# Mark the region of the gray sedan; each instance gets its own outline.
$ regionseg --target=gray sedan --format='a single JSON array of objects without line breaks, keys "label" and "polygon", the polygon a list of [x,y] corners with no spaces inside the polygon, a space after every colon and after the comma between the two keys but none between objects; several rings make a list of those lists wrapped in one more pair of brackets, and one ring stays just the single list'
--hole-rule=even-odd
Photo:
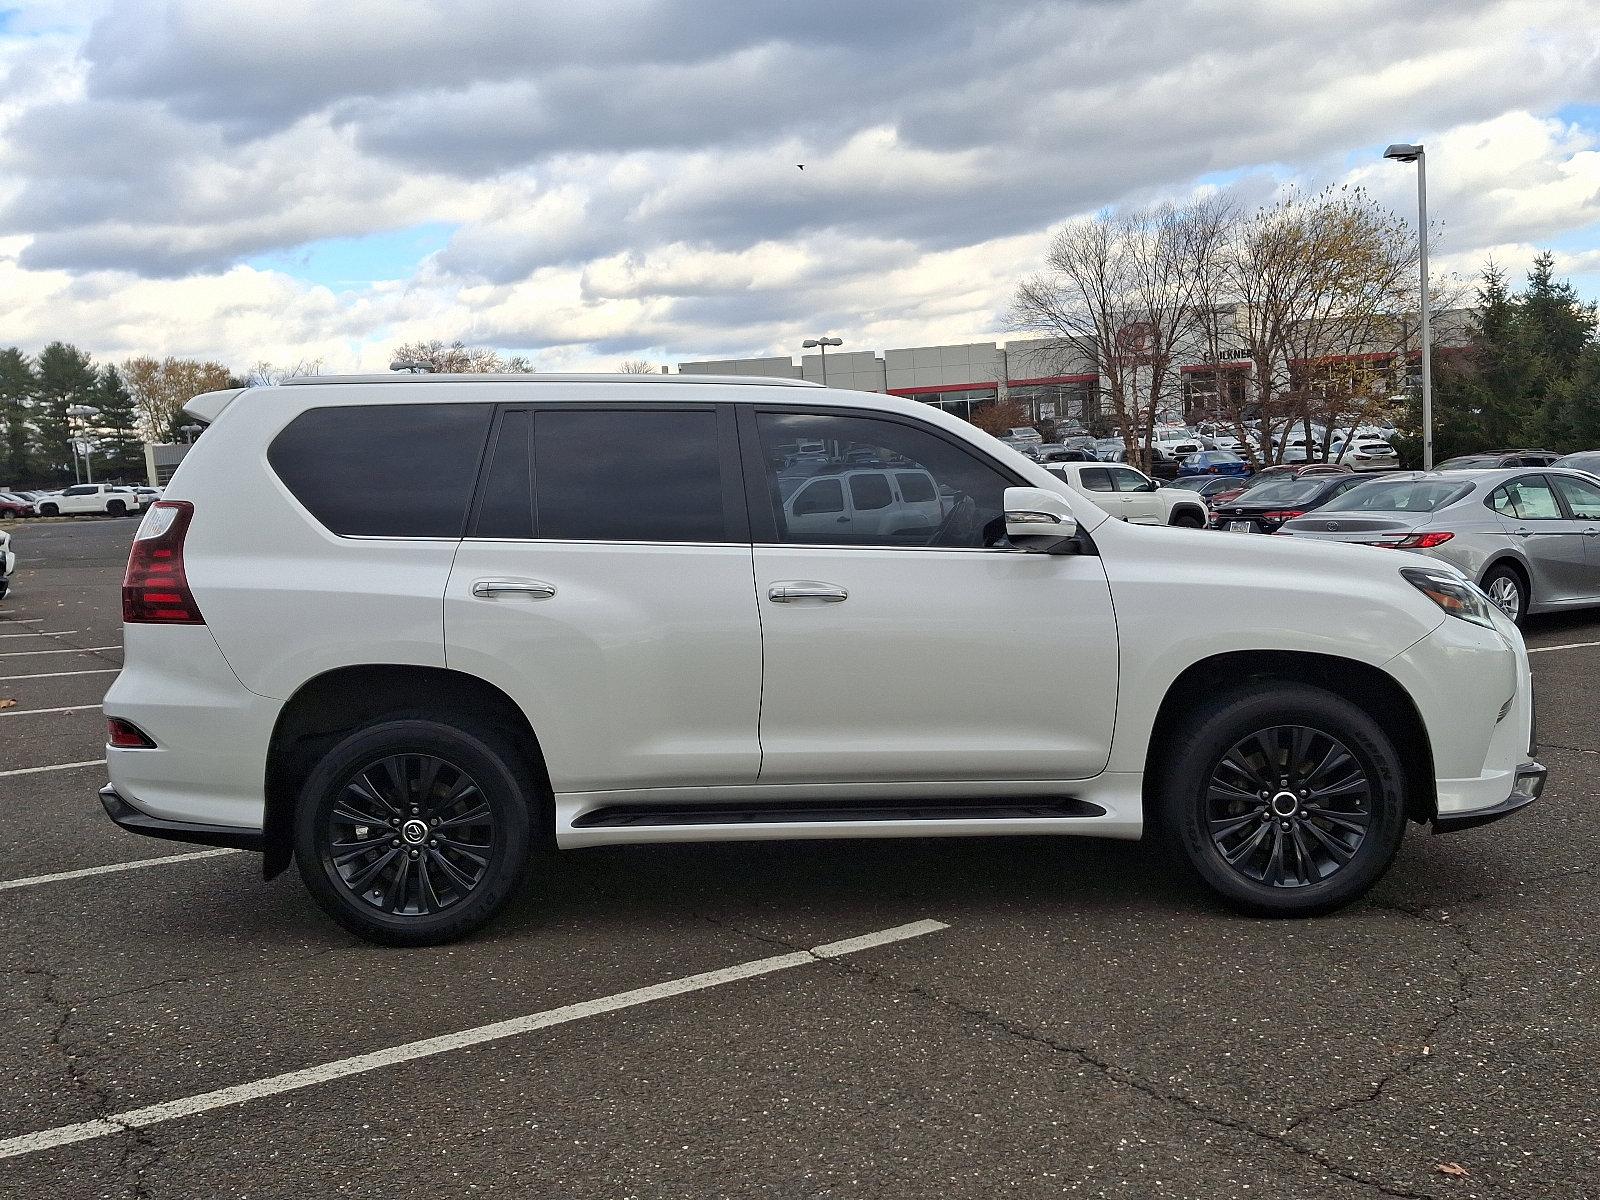
[{"label": "gray sedan", "polygon": [[1449,562],[1475,581],[1506,614],[1519,623],[1530,613],[1600,604],[1600,484],[1583,472],[1549,467],[1537,468],[1400,473],[1361,484],[1316,511],[1283,524],[1279,534],[1410,550]]}]

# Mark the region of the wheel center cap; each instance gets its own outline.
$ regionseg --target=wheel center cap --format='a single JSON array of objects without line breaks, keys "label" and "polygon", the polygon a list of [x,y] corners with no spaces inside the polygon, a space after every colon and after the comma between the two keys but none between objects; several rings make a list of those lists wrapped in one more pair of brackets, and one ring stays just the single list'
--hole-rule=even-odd
[{"label": "wheel center cap", "polygon": [[416,818],[405,822],[401,829],[401,836],[407,844],[415,846],[422,844],[427,839],[428,827],[426,823]]},{"label": "wheel center cap", "polygon": [[1286,817],[1294,815],[1299,806],[1299,799],[1295,793],[1288,791],[1280,791],[1273,796],[1270,802],[1271,809],[1278,817]]}]

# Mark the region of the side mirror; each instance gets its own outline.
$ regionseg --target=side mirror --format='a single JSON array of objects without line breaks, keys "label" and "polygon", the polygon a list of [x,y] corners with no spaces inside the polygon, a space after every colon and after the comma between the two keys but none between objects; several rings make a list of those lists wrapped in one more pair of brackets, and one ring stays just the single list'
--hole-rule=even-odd
[{"label": "side mirror", "polygon": [[1003,501],[1007,536],[1013,545],[1037,553],[1061,553],[1072,543],[1079,527],[1067,500],[1056,492],[1034,487],[1007,487]]}]

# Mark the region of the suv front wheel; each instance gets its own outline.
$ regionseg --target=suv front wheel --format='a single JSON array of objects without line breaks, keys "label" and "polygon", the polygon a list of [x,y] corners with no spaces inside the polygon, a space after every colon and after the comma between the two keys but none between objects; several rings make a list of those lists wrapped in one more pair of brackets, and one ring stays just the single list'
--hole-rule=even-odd
[{"label": "suv front wheel", "polygon": [[1364,894],[1385,873],[1403,838],[1406,815],[1403,768],[1391,740],[1371,716],[1340,696],[1307,685],[1271,684],[1219,698],[1190,717],[1179,730],[1159,786],[1157,820],[1170,848],[1228,903],[1246,911],[1269,916],[1310,916],[1337,909]]},{"label": "suv front wheel", "polygon": [[517,750],[493,730],[470,730],[428,719],[408,718],[386,720],[349,734],[316,765],[301,791],[295,817],[295,857],[304,882],[322,908],[349,931],[369,941],[391,945],[437,945],[463,936],[490,920],[519,886],[530,858],[531,814],[538,810],[537,797],[527,788]]}]

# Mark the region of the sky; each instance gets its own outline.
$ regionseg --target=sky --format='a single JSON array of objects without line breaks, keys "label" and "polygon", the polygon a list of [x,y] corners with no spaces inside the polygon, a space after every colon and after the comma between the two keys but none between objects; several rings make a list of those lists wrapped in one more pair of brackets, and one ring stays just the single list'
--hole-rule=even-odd
[{"label": "sky", "polygon": [[1490,256],[1517,276],[1546,247],[1586,297],[1600,297],[1600,3],[1574,0],[363,0],[0,0],[0,343],[33,352],[58,337],[107,360],[143,353],[214,358],[236,369],[317,359],[329,370],[385,368],[397,343],[436,336],[528,355],[540,370],[606,370],[631,357],[657,361],[796,353],[804,337],[839,335],[851,350],[1004,339],[1015,283],[1040,266],[1051,228],[1096,210],[1222,190],[1253,206],[1285,187],[1359,183],[1402,213],[1415,214],[1415,170],[1379,158],[1389,141],[1425,141],[1436,269],[1470,279]]}]

